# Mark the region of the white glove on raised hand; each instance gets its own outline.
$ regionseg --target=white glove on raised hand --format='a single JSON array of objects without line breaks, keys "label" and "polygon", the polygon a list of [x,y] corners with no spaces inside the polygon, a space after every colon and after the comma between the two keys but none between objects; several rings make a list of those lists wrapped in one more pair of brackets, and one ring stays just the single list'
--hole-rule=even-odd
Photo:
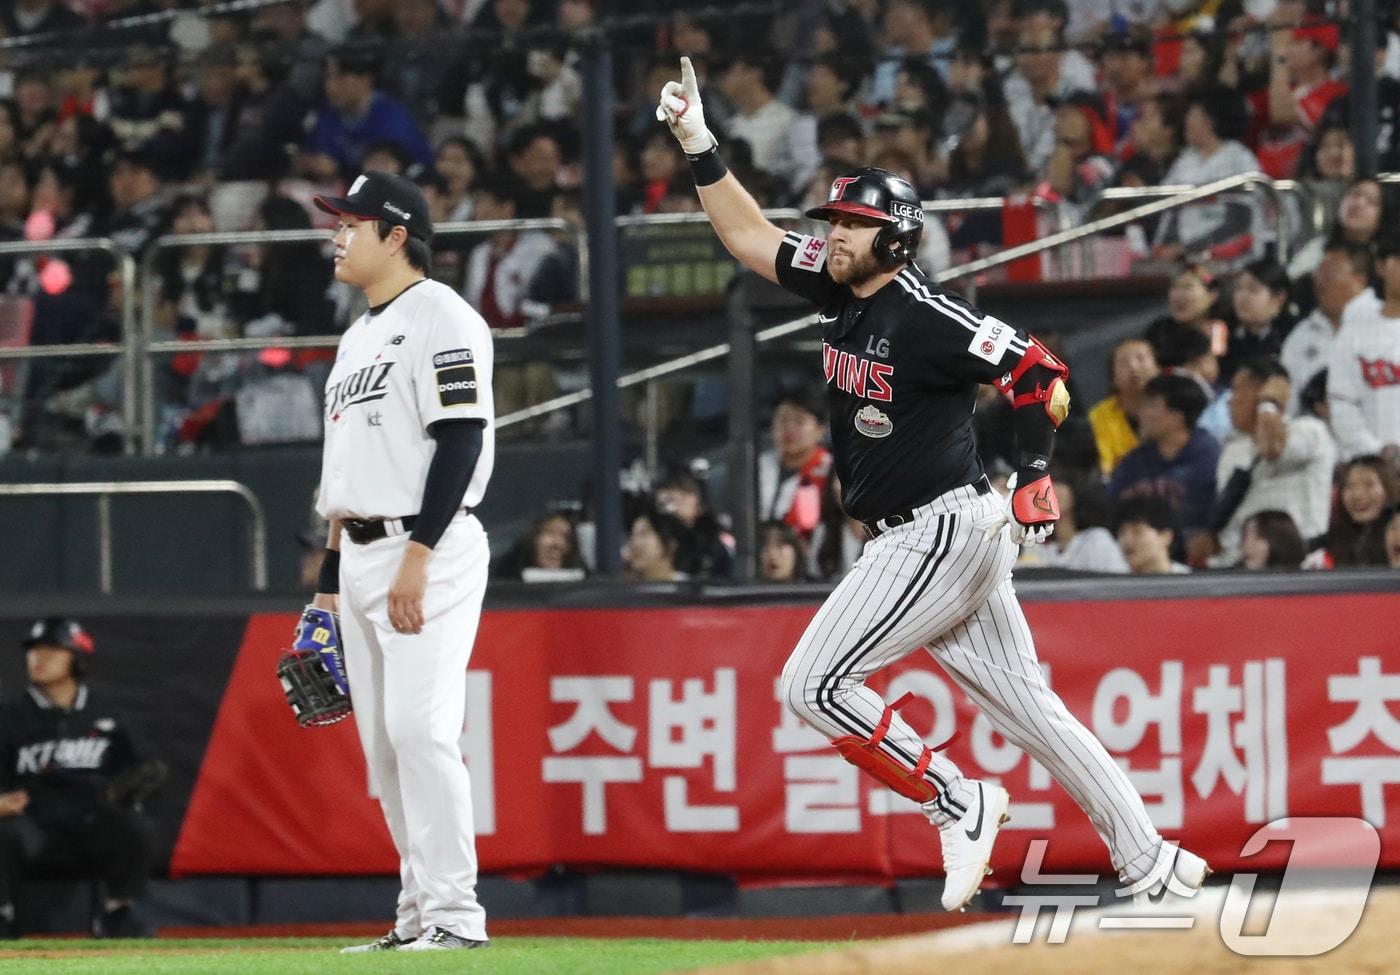
[{"label": "white glove on raised hand", "polygon": [[[1011,540],[1018,545],[1030,545],[1044,543],[1054,532],[1054,521],[1048,521],[1040,524],[1028,525],[1022,523],[1015,517],[1015,504],[1018,475],[1014,472],[1007,481],[1008,493],[1001,501],[1001,506],[995,515],[976,523],[976,527],[980,527],[988,538],[992,538],[1008,525],[1011,527]],[[1058,507],[1056,502],[1055,517],[1058,517]],[[1048,486],[1049,479],[1043,479]]]},{"label": "white glove on raised hand", "polygon": [[681,82],[669,81],[661,90],[656,115],[657,121],[665,121],[687,155],[700,155],[717,146],[717,141],[706,125],[698,85],[693,67],[688,57],[681,57]]}]

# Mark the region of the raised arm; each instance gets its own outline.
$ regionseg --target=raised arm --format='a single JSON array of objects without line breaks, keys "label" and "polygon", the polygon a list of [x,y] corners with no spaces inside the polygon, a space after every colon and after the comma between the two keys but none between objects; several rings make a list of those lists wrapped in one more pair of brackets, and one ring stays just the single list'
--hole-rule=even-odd
[{"label": "raised arm", "polygon": [[773,282],[777,281],[775,264],[785,232],[764,217],[758,204],[733,175],[728,172],[719,154],[717,141],[706,126],[696,77],[689,58],[683,57],[680,61],[682,80],[669,82],[662,89],[656,114],[659,121],[665,121],[679,142],[690,163],[701,202],[715,230],[730,253],[746,267]]}]

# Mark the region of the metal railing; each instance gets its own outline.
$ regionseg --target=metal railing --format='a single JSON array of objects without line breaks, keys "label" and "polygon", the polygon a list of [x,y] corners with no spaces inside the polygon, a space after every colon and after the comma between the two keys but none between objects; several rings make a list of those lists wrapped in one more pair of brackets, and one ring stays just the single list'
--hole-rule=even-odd
[{"label": "metal railing", "polygon": [[[159,356],[207,352],[252,351],[268,348],[336,348],[343,336],[339,333],[326,335],[194,340],[154,340],[152,325],[154,318],[156,297],[154,269],[158,254],[165,249],[204,246],[233,246],[249,244],[328,243],[332,236],[327,230],[291,230],[287,231],[248,231],[166,235],[152,241],[145,254],[142,266],[143,291],[139,353],[141,368],[141,396],[140,423],[143,454],[149,456],[155,453],[156,401],[154,359]],[[573,234],[579,256],[579,294],[582,301],[588,301],[588,255],[587,236],[581,228],[561,218],[534,218],[528,219],[453,222],[440,224],[434,228],[434,243],[446,238],[480,236],[505,230],[525,231],[565,231]]]},{"label": "metal railing", "polygon": [[266,520],[261,502],[251,489],[236,480],[199,480],[0,484],[0,498],[65,495],[93,496],[97,498],[99,587],[103,595],[113,592],[111,499],[113,495],[186,494],[218,493],[235,495],[244,502],[249,513],[250,583],[256,591],[266,591],[267,584]]},{"label": "metal railing", "polygon": [[[947,269],[934,275],[934,280],[940,284],[979,273],[1132,223],[1147,217],[1192,204],[1227,191],[1247,186],[1268,187],[1272,193],[1272,179],[1259,173],[1247,173],[1226,178],[1193,188],[1190,192],[1142,204],[1121,213],[1098,219],[1074,228],[1063,230],[1040,239],[1006,249],[996,254]],[[1279,255],[1280,262],[1286,261],[1286,251],[1281,249]]]},{"label": "metal railing", "polygon": [[[1230,177],[1197,187],[1177,188],[1172,195],[1080,226],[1060,231],[1035,241],[1007,249],[997,254],[947,269],[933,278],[942,284],[1093,236],[1104,231],[1135,222],[1149,216],[1191,204],[1226,191],[1243,187],[1270,185],[1273,181],[1258,172]],[[618,388],[634,387],[727,356],[731,350],[730,342],[721,342],[671,360],[619,376]],[[540,417],[587,402],[592,396],[592,389],[581,389],[499,417],[498,427],[506,427]],[[815,314],[758,330],[755,341],[761,345],[800,331],[817,321]],[[688,220],[706,219],[704,214],[680,214],[667,217]],[[798,211],[766,211],[787,216]],[[983,198],[981,204],[995,199],[1000,207],[1002,198]],[[1149,193],[1160,198],[1166,194]]]},{"label": "metal railing", "polygon": [[34,345],[0,348],[0,360],[83,357],[127,357],[123,374],[123,395],[122,412],[125,429],[124,452],[135,453],[134,433],[137,428],[138,391],[137,382],[139,329],[136,314],[136,261],[111,238],[71,238],[38,242],[18,241],[0,243],[0,256],[49,255],[63,253],[97,252],[109,254],[120,276],[121,288],[121,335],[118,343],[83,343]]},{"label": "metal railing", "polygon": [[[1286,197],[1302,193],[1303,183],[1292,179],[1274,179],[1258,172],[1229,177],[1242,180],[1237,188],[1249,190],[1259,187],[1267,190],[1274,205],[1274,232],[1280,263],[1286,264],[1289,249],[1288,214],[1283,202]],[[1100,192],[1084,208],[1084,214],[1087,218],[1104,204],[1117,201],[1132,201],[1179,197],[1194,193],[1201,187],[1191,184],[1168,184],[1142,187],[1109,187]]]},{"label": "metal railing", "polygon": [[[122,341],[115,345],[97,343],[0,348],[0,360],[48,357],[127,355],[130,366],[125,370],[123,414],[127,427],[126,450],[134,453],[137,430],[143,453],[154,454],[156,417],[154,359],[183,353],[251,351],[267,348],[334,348],[342,335],[298,336],[177,341],[155,338],[153,325],[156,297],[154,268],[158,253],[176,247],[325,242],[329,237],[325,230],[256,231],[163,236],[152,242],[141,265],[139,282],[135,261],[107,238],[0,243],[0,254],[39,254],[98,249],[110,253],[122,272]],[[1075,227],[1064,228],[1061,209],[1038,199],[1036,207],[1053,215],[1061,229],[1041,239],[939,273],[935,279],[942,283],[999,266],[1231,190],[1258,189],[1269,195],[1275,205],[1280,258],[1286,259],[1288,244],[1282,194],[1296,192],[1301,186],[1293,180],[1274,181],[1259,173],[1247,173],[1199,187],[1176,186],[1108,189],[1085,212],[1105,201],[1148,199],[1149,203]],[[543,219],[453,222],[436,227],[435,240],[484,235],[502,230],[543,230],[571,232],[578,247],[580,299],[588,302],[588,238],[581,228],[559,218]],[[619,378],[621,388],[645,383],[729,353],[725,342]],[[508,426],[581,403],[592,394],[580,390],[500,417],[501,426]],[[924,201],[927,213],[960,213],[1001,209],[1005,201],[999,196]],[[615,222],[621,227],[709,222],[704,213],[619,216]],[[778,223],[802,220],[801,209],[765,209],[765,217]],[[768,342],[785,333],[777,326],[762,333]],[[1384,174],[1381,181],[1400,181],[1399,174]],[[139,316],[136,292],[139,283],[142,289]]]}]

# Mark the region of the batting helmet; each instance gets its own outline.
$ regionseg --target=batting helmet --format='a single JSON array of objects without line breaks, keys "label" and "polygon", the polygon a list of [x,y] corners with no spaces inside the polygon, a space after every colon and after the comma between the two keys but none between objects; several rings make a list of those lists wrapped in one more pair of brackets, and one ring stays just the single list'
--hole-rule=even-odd
[{"label": "batting helmet", "polygon": [[884,224],[874,242],[875,255],[881,266],[888,269],[913,260],[922,236],[924,213],[920,197],[912,185],[906,180],[892,172],[867,166],[844,174],[833,181],[826,204],[806,210],[806,217],[830,221],[835,214],[845,214],[874,220]]},{"label": "batting helmet", "polygon": [[50,617],[35,622],[22,643],[23,649],[28,650],[38,645],[58,646],[77,653],[92,655],[95,651],[95,644],[89,633],[75,620],[68,618]]}]

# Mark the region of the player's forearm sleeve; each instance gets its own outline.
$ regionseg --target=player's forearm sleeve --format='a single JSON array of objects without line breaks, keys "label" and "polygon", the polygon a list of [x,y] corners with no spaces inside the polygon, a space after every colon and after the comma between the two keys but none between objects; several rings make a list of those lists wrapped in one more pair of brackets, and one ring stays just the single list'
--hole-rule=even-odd
[{"label": "player's forearm sleeve", "polygon": [[483,447],[484,421],[465,418],[435,422],[428,430],[436,442],[436,448],[427,473],[423,500],[410,539],[431,548],[435,546],[461,507]]}]

